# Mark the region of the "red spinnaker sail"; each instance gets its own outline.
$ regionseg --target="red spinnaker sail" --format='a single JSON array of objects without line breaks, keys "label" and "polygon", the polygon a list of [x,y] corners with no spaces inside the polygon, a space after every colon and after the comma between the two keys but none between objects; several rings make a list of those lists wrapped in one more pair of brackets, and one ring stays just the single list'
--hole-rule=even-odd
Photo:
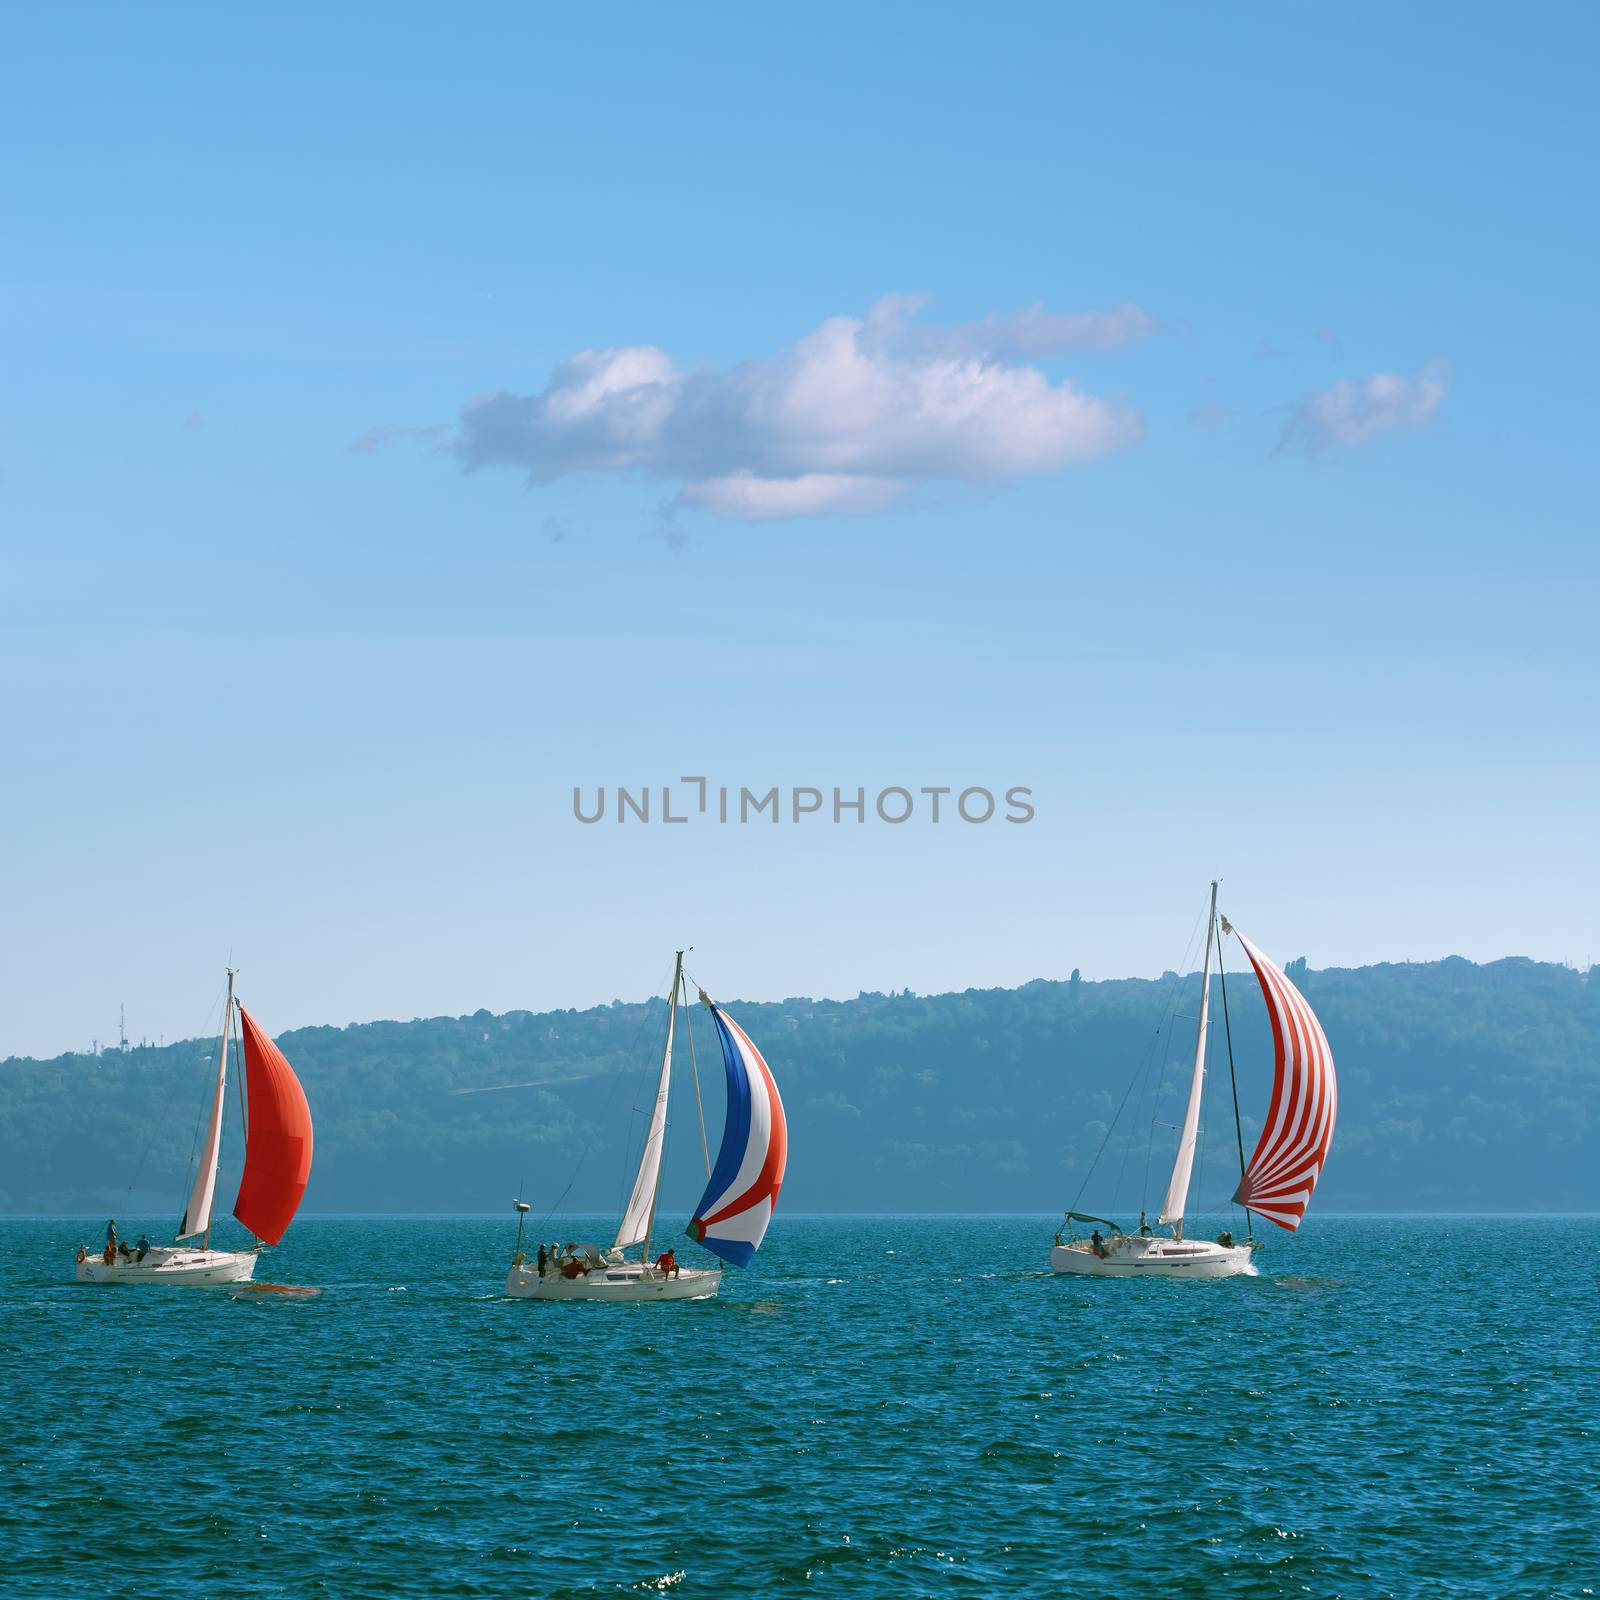
[{"label": "red spinnaker sail", "polygon": [[233,1214],[245,1227],[268,1244],[277,1245],[288,1228],[302,1200],[311,1169],[313,1145],[312,1119],[304,1091],[285,1057],[241,1005],[240,1018],[249,1106],[244,1173]]},{"label": "red spinnaker sail", "polygon": [[1298,1229],[1333,1140],[1337,1106],[1337,1085],[1331,1049],[1317,1017],[1282,969],[1233,929],[1251,962],[1266,1000],[1274,1038],[1275,1070],[1271,1102],[1261,1136],[1233,1200],[1291,1232]]}]

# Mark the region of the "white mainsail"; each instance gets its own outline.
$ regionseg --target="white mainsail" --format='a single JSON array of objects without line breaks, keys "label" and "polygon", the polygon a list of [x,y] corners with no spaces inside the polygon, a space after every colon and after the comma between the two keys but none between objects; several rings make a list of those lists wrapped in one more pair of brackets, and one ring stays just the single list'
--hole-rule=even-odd
[{"label": "white mainsail", "polygon": [[1212,882],[1195,1056],[1190,1090],[1175,1163],[1159,1218],[1161,1224],[1177,1224],[1180,1237],[1198,1138],[1199,1122],[1203,1093],[1209,1010],[1209,987],[1215,926],[1215,908],[1217,884]]},{"label": "white mainsail", "polygon": [[180,1241],[206,1234],[211,1225],[215,1186],[220,1155],[223,1109],[225,1096],[227,1055],[233,1006],[233,975],[230,971],[216,1081],[205,1140],[191,1193],[177,1237]]},{"label": "white mainsail", "polygon": [[656,1098],[634,1186],[612,1247],[620,1252],[648,1240],[653,1220],[660,1175],[670,1084],[670,1076],[680,978],[675,974],[669,1012],[669,1023]]}]

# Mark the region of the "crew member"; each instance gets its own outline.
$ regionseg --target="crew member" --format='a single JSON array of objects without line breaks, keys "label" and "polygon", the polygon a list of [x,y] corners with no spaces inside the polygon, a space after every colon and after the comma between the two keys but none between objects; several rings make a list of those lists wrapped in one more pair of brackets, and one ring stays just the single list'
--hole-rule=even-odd
[{"label": "crew member", "polygon": [[537,1262],[538,1274],[541,1279],[545,1278],[549,1256],[546,1246],[541,1242],[537,1255]]}]

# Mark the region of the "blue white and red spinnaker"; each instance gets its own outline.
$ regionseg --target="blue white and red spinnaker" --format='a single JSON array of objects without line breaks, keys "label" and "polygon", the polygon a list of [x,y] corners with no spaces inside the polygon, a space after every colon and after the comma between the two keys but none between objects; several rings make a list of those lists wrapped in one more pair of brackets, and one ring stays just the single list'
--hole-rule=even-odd
[{"label": "blue white and red spinnaker", "polygon": [[687,1229],[689,1236],[732,1265],[748,1266],[767,1231],[784,1176],[787,1152],[786,1118],[776,1084],[762,1055],[743,1029],[701,993],[717,1025],[726,1073],[727,1113],[721,1146],[705,1192]]}]

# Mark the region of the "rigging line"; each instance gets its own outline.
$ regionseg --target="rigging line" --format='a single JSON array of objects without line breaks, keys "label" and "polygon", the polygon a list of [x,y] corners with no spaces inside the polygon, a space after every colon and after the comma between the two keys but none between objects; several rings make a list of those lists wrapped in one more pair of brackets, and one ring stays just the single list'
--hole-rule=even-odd
[{"label": "rigging line", "polygon": [[[1195,1186],[1204,1192],[1206,1154],[1206,1132],[1207,1128],[1206,1111],[1209,1099],[1209,1092],[1203,1092],[1196,1126],[1195,1172],[1194,1176]],[[1203,1085],[1209,1084],[1209,1054],[1210,1032],[1208,1027],[1202,1046]],[[1206,976],[1202,976],[1201,1011],[1207,1014],[1209,996]],[[1209,946],[1216,931],[1214,924],[1208,921],[1207,938]],[[1220,935],[1216,941],[1220,945]]]},{"label": "rigging line", "polygon": [[1193,971],[1193,964],[1199,945],[1199,930],[1207,913],[1198,913],[1184,952],[1183,977],[1174,984],[1167,1014],[1165,1046],[1151,1104],[1151,1122],[1147,1150],[1143,1200],[1150,1196],[1150,1168],[1152,1163],[1154,1134],[1159,1119],[1160,1101],[1171,1059],[1171,1052],[1178,1012],[1177,1008],[1184,982]]},{"label": "rigging line", "polygon": [[[670,1121],[664,1117],[658,1136],[656,1170],[641,1252],[641,1260],[648,1261],[658,1208],[666,1141],[670,1128]],[[675,952],[675,963],[668,1005],[667,1037],[665,1043],[664,1071],[670,1089],[670,1076],[673,1058],[670,1052],[675,1038],[675,1027],[679,1000],[682,987],[682,950]],[[639,1174],[643,1175],[643,1157]],[[648,1135],[645,1150],[649,1148]]]},{"label": "rigging line", "polygon": [[[1147,1043],[1142,1057],[1131,1076],[1126,1090],[1072,1203],[1071,1209],[1077,1209],[1127,1105],[1135,1090],[1147,1075],[1153,1058],[1155,1046],[1168,1022],[1168,1016],[1175,1002],[1173,993],[1178,980],[1175,973],[1173,984],[1169,986],[1169,996],[1161,1019]],[[1123,1159],[1113,1191],[1113,1198],[1118,1199],[1130,1147],[1124,1144]]]},{"label": "rigging line", "polygon": [[[1231,1024],[1229,1015],[1224,966],[1222,958],[1222,940],[1218,938],[1218,969],[1221,995],[1223,1006],[1229,1068],[1241,1184],[1245,1176],[1245,1163],[1235,1067],[1231,1039]],[[1249,1207],[1243,1207],[1247,1221],[1247,1237],[1253,1239],[1253,1217]]]},{"label": "rigging line", "polygon": [[[643,1158],[645,1149],[649,1141],[649,1123],[653,1113],[654,1099],[652,1096],[650,1113],[638,1106],[631,1108],[628,1136],[622,1148],[622,1170],[619,1185],[618,1216],[624,1215],[632,1195],[633,1181],[629,1174]],[[635,1160],[633,1143],[634,1121],[635,1117],[643,1117],[646,1132],[638,1151],[638,1161]],[[660,1051],[653,1051],[649,1061],[653,1075],[659,1073],[659,1058],[665,1052],[665,1027],[655,1037],[661,1045]],[[667,1026],[671,1025],[671,998],[669,994]],[[647,1082],[653,1082],[659,1093],[659,1078],[655,1076]],[[662,1131],[662,1140],[664,1146],[666,1131],[665,1125]],[[659,996],[652,996],[652,1002]],[[636,1036],[635,1047],[639,1044]]]},{"label": "rigging line", "polygon": [[[199,1135],[206,1110],[206,1097],[203,1097],[198,1107],[188,1166],[188,1174],[184,1179],[186,1192],[192,1182],[192,1174],[197,1163]],[[179,1218],[186,1218],[188,1193],[180,1195],[179,1206]]]},{"label": "rigging line", "polygon": [[[1151,1091],[1145,1169],[1140,1199],[1141,1209],[1150,1197],[1150,1169],[1152,1164],[1154,1135],[1160,1108],[1160,1099],[1171,1057],[1172,1041],[1184,976],[1192,970],[1203,913],[1197,915],[1167,994],[1159,1022],[1147,1048],[1139,1081],[1145,1082],[1154,1063],[1155,1046],[1158,1040],[1162,1043],[1162,1055]],[[1122,1197],[1122,1186],[1133,1145],[1125,1143],[1114,1196],[1120,1201]]]},{"label": "rigging line", "polygon": [[[237,1016],[234,1021],[233,1035],[236,1094],[239,1103],[242,1133],[247,1143],[248,1139],[244,1069],[243,1065],[241,1028]],[[237,1012],[240,1008],[240,1004],[235,997],[234,1007]]]},{"label": "rigging line", "polygon": [[[168,1123],[168,1115],[175,1099],[182,1074],[180,1070],[173,1074],[160,1117],[147,1130],[143,1147],[134,1169],[134,1175],[127,1187],[127,1192],[131,1197],[137,1184],[142,1182],[150,1151],[158,1130],[164,1130]],[[193,1148],[191,1152],[190,1167],[194,1166],[194,1153],[198,1146],[199,1122],[197,1117]],[[217,1002],[216,995],[207,1010],[208,1020]],[[203,1116],[205,1100],[201,1100],[201,1112]]]},{"label": "rigging line", "polygon": [[541,1219],[538,1225],[541,1233],[552,1219],[571,1190],[576,1179],[576,1173],[548,1212]]},{"label": "rigging line", "polygon": [[[602,1123],[608,1123],[621,1079],[625,1075],[624,1068],[620,1067],[611,1076],[611,1086],[607,1093],[601,1120],[590,1125],[588,1138],[575,1163],[568,1183],[559,1198],[541,1223],[541,1227],[553,1216],[574,1186],[598,1138]],[[639,1045],[651,1020],[649,1000],[642,1005],[643,1014],[633,1039],[623,1054],[624,1064],[636,1057]],[[651,1001],[658,997],[652,994]]]},{"label": "rigging line", "polygon": [[[1125,1139],[1122,1146],[1122,1155],[1117,1177],[1112,1189],[1113,1204],[1120,1205],[1124,1197],[1124,1183],[1127,1166],[1133,1146],[1131,1140]],[[1152,1061],[1148,1056],[1141,1064],[1135,1079],[1135,1085],[1144,1085],[1148,1080]]]},{"label": "rigging line", "polygon": [[[1084,1177],[1071,1208],[1077,1209],[1133,1092],[1145,1078],[1153,1061],[1155,1048],[1165,1029],[1169,1030],[1182,978],[1175,972],[1156,1028],[1147,1042],[1142,1056],[1135,1068],[1121,1102]],[[1202,913],[1197,916],[1183,959],[1186,966],[1192,958],[1196,935],[1201,919]],[[1118,1198],[1131,1146],[1124,1144],[1122,1163],[1112,1198]]]},{"label": "rigging line", "polygon": [[1103,1154],[1120,1117],[1135,1086],[1136,1079],[1130,1082],[1124,1094],[1123,1099],[1107,1128],[1096,1154],[1091,1163],[1083,1181],[1069,1209],[1075,1211],[1079,1209],[1083,1194]]},{"label": "rigging line", "polygon": [[[246,1087],[242,1040],[242,1008],[230,981],[231,1007],[232,1014],[234,1074],[244,1147],[240,1155],[240,1182],[242,1191],[244,1173],[248,1164],[248,1126],[246,1114]],[[209,1225],[202,1243],[209,1248],[210,1229]],[[220,1165],[221,1144],[219,1128],[218,1152]],[[230,980],[237,975],[230,969]],[[262,1248],[259,1238],[257,1248]],[[234,1205],[238,1204],[237,1196]]]},{"label": "rigging line", "polygon": [[706,990],[693,975],[685,967],[684,972],[685,979],[696,988],[697,994],[703,996],[710,1001],[710,996]]},{"label": "rigging line", "polygon": [[[711,1176],[711,1167],[700,1083],[693,1039],[692,1020],[689,1024],[689,1038],[692,1070],[701,1138],[707,1178]],[[697,994],[709,1000],[709,995],[696,977],[685,968],[683,977],[696,988]],[[692,1016],[692,1009],[684,992],[684,1008],[686,1021]]]},{"label": "rigging line", "polygon": [[[683,975],[688,984],[692,984],[696,988],[697,994],[705,996],[708,1002],[711,998],[707,991],[685,966]],[[774,1006],[781,1004],[781,1002],[762,1002],[747,999],[735,1003],[755,1005],[765,1005],[770,1004]]]},{"label": "rigging line", "polygon": [[1150,1192],[1150,1171],[1153,1159],[1154,1134],[1158,1125],[1161,1097],[1171,1059],[1171,1049],[1174,1032],[1173,1024],[1177,1020],[1175,1012],[1164,1030],[1165,1044],[1151,1099],[1150,1119],[1143,1184],[1141,1199],[1148,1199]]},{"label": "rigging line", "polygon": [[[184,1188],[180,1196],[178,1211],[181,1219],[187,1215],[187,1205],[197,1163],[199,1135],[212,1091],[211,1081],[208,1076],[205,1081],[198,1109],[190,1156],[183,1180]],[[209,1064],[210,1058],[210,1039],[206,1038],[206,1050],[201,1059]],[[176,1081],[168,1102],[169,1107],[176,1090]],[[215,994],[211,1005],[217,1004]],[[226,1028],[226,1014],[222,1025]]]},{"label": "rigging line", "polygon": [[703,1153],[708,1181],[711,1175],[711,1167],[701,1091],[692,1028],[692,1010],[685,993],[683,997],[684,1015],[688,1039],[692,1073]]}]

